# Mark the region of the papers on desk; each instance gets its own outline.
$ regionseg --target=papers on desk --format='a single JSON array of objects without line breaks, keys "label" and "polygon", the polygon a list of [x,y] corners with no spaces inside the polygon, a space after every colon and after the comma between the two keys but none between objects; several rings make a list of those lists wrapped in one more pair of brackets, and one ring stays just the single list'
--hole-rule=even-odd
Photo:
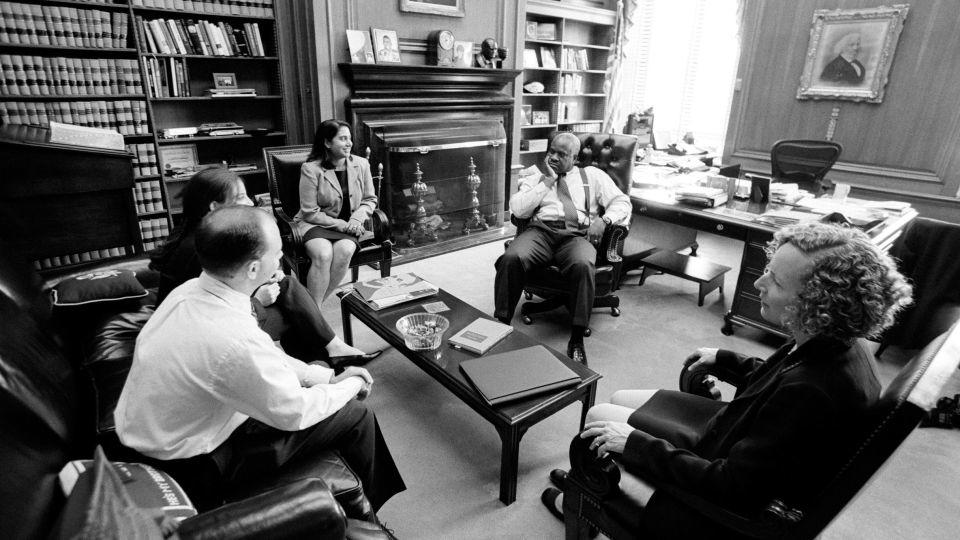
[{"label": "papers on desk", "polygon": [[788,210],[771,210],[764,213],[754,221],[767,224],[777,227],[782,227],[799,223],[819,220],[822,216],[809,212],[802,212],[786,209]]},{"label": "papers on desk", "polygon": [[857,226],[862,226],[878,220],[884,220],[888,215],[885,211],[864,206],[848,198],[846,201],[842,202],[828,198],[818,198],[806,197],[796,202],[797,207],[804,208],[815,214],[824,215],[830,214],[835,212],[841,214],[853,224]]}]

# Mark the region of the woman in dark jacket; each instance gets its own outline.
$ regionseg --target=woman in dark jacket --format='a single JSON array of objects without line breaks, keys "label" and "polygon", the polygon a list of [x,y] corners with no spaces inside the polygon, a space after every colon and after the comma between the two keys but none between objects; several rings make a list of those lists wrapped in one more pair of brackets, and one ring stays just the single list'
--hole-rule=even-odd
[{"label": "woman in dark jacket", "polygon": [[[306,288],[297,281],[282,274],[275,276],[275,282],[258,289],[252,298],[252,305],[262,329],[281,342],[287,354],[305,361],[328,360],[335,366],[346,365],[360,365],[378,356],[382,351],[367,354],[347,344],[333,332]],[[181,195],[183,203],[183,220],[166,241],[151,257],[151,267],[161,273],[157,301],[158,305],[177,286],[200,275],[201,268],[194,243],[194,234],[203,217],[209,212],[221,206],[232,205],[252,205],[242,179],[233,172],[223,168],[210,168],[195,174],[186,185]]]},{"label": "woman in dark jacket", "polygon": [[[645,508],[636,525],[655,537],[674,536],[681,531],[698,535],[697,518],[669,497],[657,497],[656,484],[666,482],[735,510],[745,512],[757,511],[776,498],[795,508],[812,499],[847,458],[880,391],[871,354],[863,349],[857,338],[874,336],[892,323],[896,312],[910,301],[911,290],[888,255],[875,246],[865,234],[856,229],[817,223],[788,227],[777,233],[768,247],[769,264],[755,284],[760,296],[762,317],[784,327],[792,338],[765,361],[715,349],[701,348],[693,356],[692,368],[713,364],[741,375],[737,394],[729,404],[675,391],[616,391],[609,404],[595,405],[588,413],[582,438],[592,438],[591,449],[613,453],[628,473],[621,484]],[[556,513],[560,493],[550,487],[543,495],[544,503]],[[550,474],[555,483],[563,483],[565,471],[557,470]]]}]

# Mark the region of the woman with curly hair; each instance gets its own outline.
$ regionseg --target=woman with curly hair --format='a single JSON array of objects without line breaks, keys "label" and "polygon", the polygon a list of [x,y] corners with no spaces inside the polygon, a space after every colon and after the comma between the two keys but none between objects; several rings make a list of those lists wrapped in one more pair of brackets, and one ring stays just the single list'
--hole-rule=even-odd
[{"label": "woman with curly hair", "polygon": [[[875,336],[891,324],[898,310],[910,302],[911,289],[888,255],[877,248],[862,231],[828,224],[816,223],[788,227],[778,232],[767,248],[769,262],[763,275],[756,282],[764,319],[783,326],[792,338],[765,361],[722,350],[701,347],[690,358],[692,370],[710,364],[731,374],[739,389],[729,403],[675,391],[624,390],[613,393],[610,403],[591,407],[581,438],[592,439],[591,447],[599,453],[614,453],[626,472],[620,486],[645,508],[635,525],[653,537],[696,537],[715,533],[696,514],[654,488],[661,483],[674,485],[738,512],[759,512],[775,498],[797,509],[815,497],[850,454],[868,420],[867,411],[878,400],[880,390],[872,357],[858,338]],[[559,517],[560,491],[549,487],[542,495],[543,502]],[[549,478],[562,489],[566,473],[557,468]]]}]

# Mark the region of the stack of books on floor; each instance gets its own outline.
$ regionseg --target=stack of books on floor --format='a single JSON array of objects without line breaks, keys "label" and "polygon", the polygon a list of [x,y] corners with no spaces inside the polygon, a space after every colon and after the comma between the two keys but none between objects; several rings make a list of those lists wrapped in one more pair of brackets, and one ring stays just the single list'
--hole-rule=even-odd
[{"label": "stack of books on floor", "polygon": [[256,90],[251,88],[231,88],[217,89],[215,88],[206,90],[206,94],[210,97],[248,97],[257,95]]}]

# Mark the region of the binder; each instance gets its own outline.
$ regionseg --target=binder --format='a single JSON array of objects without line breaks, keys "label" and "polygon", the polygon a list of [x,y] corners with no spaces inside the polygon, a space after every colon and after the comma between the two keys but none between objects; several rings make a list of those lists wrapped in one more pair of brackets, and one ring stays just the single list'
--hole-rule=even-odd
[{"label": "binder", "polygon": [[490,405],[497,405],[577,385],[582,380],[578,375],[564,364],[542,345],[538,345],[526,348],[460,362],[460,370]]}]

